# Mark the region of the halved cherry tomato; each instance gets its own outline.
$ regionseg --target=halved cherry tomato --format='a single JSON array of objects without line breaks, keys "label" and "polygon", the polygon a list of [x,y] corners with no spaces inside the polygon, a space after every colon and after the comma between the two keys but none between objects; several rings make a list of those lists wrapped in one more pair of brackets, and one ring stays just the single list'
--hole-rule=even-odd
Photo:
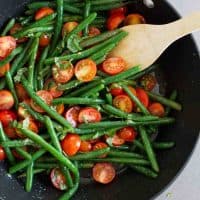
[{"label": "halved cherry tomato", "polygon": [[109,15],[120,14],[118,13],[123,14],[125,15],[127,12],[127,7],[118,7],[120,8],[115,8],[109,11]]},{"label": "halved cherry tomato", "polygon": [[113,96],[116,96],[124,94],[124,92],[122,88],[119,84],[115,83],[114,83],[112,84],[111,84],[109,88],[110,92]]},{"label": "halved cherry tomato", "polygon": [[117,133],[119,137],[123,139],[124,141],[129,142],[133,142],[137,135],[137,133],[133,127],[126,127],[121,129],[117,132]]},{"label": "halved cherry tomato", "polygon": [[4,126],[4,131],[7,136],[12,139],[14,139],[18,137],[16,131],[14,130],[16,129],[10,126],[6,126],[5,128]]},{"label": "halved cherry tomato", "polygon": [[49,34],[43,34],[40,36],[39,43],[40,48],[41,47],[45,47],[49,45],[51,40],[51,38]]},{"label": "halved cherry tomato", "polygon": [[153,115],[160,117],[163,117],[165,113],[165,110],[162,104],[155,102],[156,103],[152,103],[148,108],[149,112]]},{"label": "halved cherry tomato", "polygon": [[21,100],[19,101],[23,101],[29,98],[28,94],[27,93],[22,84],[18,83],[16,83],[15,86],[18,98]]},{"label": "halved cherry tomato", "polygon": [[87,107],[82,109],[81,109],[78,116],[78,121],[81,123],[85,123],[100,122],[101,120],[101,113],[96,109],[91,107]]},{"label": "halved cherry tomato", "polygon": [[[53,99],[52,94],[45,90],[41,90],[36,93],[38,97],[39,97],[48,105],[50,105]],[[45,111],[39,106],[31,99],[31,107],[36,111],[40,113],[44,113]]]},{"label": "halved cherry tomato", "polygon": [[10,91],[6,90],[0,90],[0,110],[8,110],[12,108],[14,104],[14,99]]},{"label": "halved cherry tomato", "polygon": [[3,147],[0,146],[0,161],[1,161],[5,160],[6,156],[6,154],[3,148]]},{"label": "halved cherry tomato", "polygon": [[145,18],[141,15],[139,14],[130,14],[125,18],[124,22],[124,25],[130,25],[141,24],[145,24],[146,22]]},{"label": "halved cherry tomato", "polygon": [[87,82],[92,81],[95,77],[97,72],[97,68],[96,64],[93,60],[89,59],[84,59],[82,60],[81,60],[76,64],[75,69],[75,75],[77,79],[83,82]]},{"label": "halved cherry tomato", "polygon": [[50,177],[52,183],[55,188],[59,190],[65,190],[67,189],[66,180],[65,176],[64,175],[59,168],[55,168],[51,170]]},{"label": "halved cherry tomato", "polygon": [[10,63],[8,63],[5,65],[0,67],[0,77],[3,77],[4,76],[6,72],[10,70]]},{"label": "halved cherry tomato", "polygon": [[57,106],[55,107],[58,114],[62,115],[63,114],[65,109],[64,104],[57,104],[59,105],[55,105]]},{"label": "halved cherry tomato", "polygon": [[12,122],[17,119],[17,115],[12,111],[8,110],[4,110],[0,111],[0,120],[3,126],[5,127],[9,126],[10,122]]},{"label": "halved cherry tomato", "polygon": [[50,92],[54,99],[55,98],[62,96],[63,92],[64,91],[58,90],[58,85],[53,79],[49,79],[45,82],[44,87],[44,89]]},{"label": "halved cherry tomato", "polygon": [[82,152],[87,152],[91,151],[92,147],[91,143],[87,141],[81,141],[81,143],[79,151]]},{"label": "halved cherry tomato", "polygon": [[78,119],[79,113],[81,109],[79,106],[75,106],[70,108],[66,111],[65,116],[66,120],[70,123],[72,123],[70,124],[74,127],[77,127],[78,123]]},{"label": "halved cherry tomato", "polygon": [[132,101],[129,96],[125,95],[120,95],[116,96],[113,100],[113,105],[117,108],[125,112],[130,113],[131,113],[133,109],[133,105]]},{"label": "halved cherry tomato", "polygon": [[121,13],[117,13],[112,15],[108,18],[107,23],[107,29],[109,30],[113,30],[117,28],[118,28],[119,25],[124,21],[125,17],[125,15]]},{"label": "halved cherry tomato", "polygon": [[156,85],[157,81],[155,77],[156,76],[150,75],[152,74],[147,74],[143,76],[140,81],[141,85],[142,86],[143,86],[145,90],[149,91],[153,90],[153,89]]},{"label": "halved cherry tomato", "polygon": [[113,57],[106,59],[103,63],[102,67],[104,72],[105,72],[110,75],[114,75],[118,74],[123,71],[125,70],[126,66],[126,62],[120,57]]},{"label": "halved cherry tomato", "polygon": [[140,88],[136,88],[136,91],[138,99],[140,100],[143,105],[147,108],[149,104],[149,98],[147,94],[144,90]]},{"label": "halved cherry tomato", "polygon": [[113,164],[107,163],[98,163],[93,167],[92,172],[94,180],[98,182],[103,184],[107,184],[111,182],[114,179],[116,174],[115,169],[112,165]]},{"label": "halved cherry tomato", "polygon": [[90,28],[89,26],[89,31],[88,35],[91,36],[95,36],[100,34],[101,32],[99,29],[93,26],[91,26]]},{"label": "halved cherry tomato", "polygon": [[[14,25],[11,29],[10,32],[11,36],[12,35],[16,33],[22,29],[23,28],[21,24],[17,23],[15,24]],[[18,38],[16,39],[17,43],[22,43],[27,41],[27,38],[25,37],[21,38]]]},{"label": "halved cherry tomato", "polygon": [[[74,21],[72,22],[68,22],[63,25],[62,34],[63,37],[70,32],[79,25],[78,24],[78,23]],[[80,31],[79,35],[81,36],[82,34]]]},{"label": "halved cherry tomato", "polygon": [[[98,142],[93,146],[92,150],[93,149],[94,151],[97,150],[103,149],[108,147],[108,145],[106,143],[102,142]],[[99,158],[104,158],[108,155],[106,154],[102,154],[104,155],[99,156]]]},{"label": "halved cherry tomato", "polygon": [[35,20],[38,20],[51,14],[54,13],[54,10],[49,7],[44,7],[42,8],[41,8],[38,10],[37,11],[35,14]]},{"label": "halved cherry tomato", "polygon": [[[24,119],[28,117],[31,118],[31,115],[27,112],[28,111],[21,106],[18,106],[18,108],[17,113],[19,118]],[[31,100],[29,99],[24,100],[22,103],[24,103],[28,105],[30,105]]]},{"label": "halved cherry tomato", "polygon": [[120,146],[124,144],[125,142],[126,141],[122,138],[120,138],[116,133],[114,136],[107,138],[107,142],[109,139],[112,143],[112,145],[116,146]]},{"label": "halved cherry tomato", "polygon": [[2,36],[4,37],[0,37],[0,60],[2,60],[8,56],[16,47],[16,42],[15,38],[14,38],[11,36]]},{"label": "halved cherry tomato", "polygon": [[79,149],[81,144],[81,140],[79,135],[75,134],[67,134],[65,138],[64,139],[63,141],[62,139],[61,145],[63,150],[68,156],[72,156],[76,154],[77,153]]},{"label": "halved cherry tomato", "polygon": [[52,71],[53,76],[54,80],[58,83],[66,83],[73,77],[74,73],[74,69],[72,64],[70,63],[72,62],[67,61],[64,61],[60,62],[60,63],[53,66]]}]

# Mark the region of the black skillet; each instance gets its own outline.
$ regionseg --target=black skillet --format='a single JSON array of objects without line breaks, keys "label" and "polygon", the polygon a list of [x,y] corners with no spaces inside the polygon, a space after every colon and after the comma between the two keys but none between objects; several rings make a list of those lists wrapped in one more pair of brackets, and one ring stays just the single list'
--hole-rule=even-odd
[{"label": "black skillet", "polygon": [[[160,68],[158,75],[163,89],[161,90],[167,94],[174,88],[178,89],[179,96],[178,100],[182,103],[184,110],[180,113],[172,113],[176,119],[176,124],[163,128],[157,140],[174,140],[176,143],[176,147],[170,151],[158,152],[158,159],[161,171],[158,178],[154,180],[149,179],[131,171],[127,171],[116,178],[114,182],[106,186],[103,186],[95,183],[83,184],[82,185],[73,199],[80,200],[122,200],[126,199],[147,200],[153,198],[170,183],[181,170],[190,156],[198,138],[200,126],[199,120],[200,108],[200,61],[196,47],[192,38],[188,36],[172,45],[159,60]],[[0,163],[0,200],[57,200],[60,193],[51,186],[48,177],[41,175],[35,181],[34,187],[31,193],[26,193],[23,188],[24,183],[15,177],[7,175],[6,170],[7,170],[6,163]],[[179,17],[175,10],[164,1],[160,0],[155,0],[155,8],[149,9],[140,4],[130,6],[132,10],[142,13],[146,18],[148,23],[161,24],[167,23],[175,20]],[[19,14],[23,11],[24,7],[31,0],[0,0],[0,27],[9,18]]]}]

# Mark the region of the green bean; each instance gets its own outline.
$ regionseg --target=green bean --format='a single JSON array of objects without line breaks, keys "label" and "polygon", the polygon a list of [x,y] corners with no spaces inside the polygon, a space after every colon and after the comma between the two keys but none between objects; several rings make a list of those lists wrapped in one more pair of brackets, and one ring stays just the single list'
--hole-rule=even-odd
[{"label": "green bean", "polygon": [[140,126],[139,128],[141,137],[142,138],[142,142],[143,142],[146,153],[153,169],[157,172],[159,172],[159,168],[156,158],[155,154],[152,147],[151,142],[150,142],[147,134],[146,133],[145,129]]},{"label": "green bean", "polygon": [[27,152],[21,148],[16,148],[15,151],[21,156],[26,159],[31,160],[32,158],[32,156]]},{"label": "green bean", "polygon": [[119,3],[123,1],[124,0],[100,0],[102,1],[96,0],[92,0],[91,3],[91,4],[96,6],[97,5],[103,5],[110,4],[114,4],[119,2]]},{"label": "green bean", "polygon": [[[47,170],[45,169],[34,169],[33,172],[34,175],[39,174]],[[20,178],[26,177],[26,173],[22,173],[22,174],[17,177]],[[35,165],[34,166],[35,168]]]},{"label": "green bean", "polygon": [[6,85],[6,83],[5,78],[1,78],[0,81],[0,90],[4,89]]},{"label": "green bean", "polygon": [[31,146],[35,146],[35,144],[32,140],[28,139],[23,139],[25,140],[17,140],[5,141],[1,142],[1,146],[6,148],[7,147],[18,147]]},{"label": "green bean", "polygon": [[80,96],[82,97],[86,97],[86,98],[91,96],[92,95],[97,93],[104,89],[106,87],[102,84],[98,85],[96,87],[92,88],[85,93]]},{"label": "green bean", "polygon": [[158,174],[151,170],[147,168],[142,166],[130,165],[129,167],[136,171],[137,172],[138,172],[145,175],[146,176],[151,178],[155,178],[159,175]]},{"label": "green bean", "polygon": [[127,152],[118,150],[115,150],[111,149],[108,153],[107,155],[110,157],[114,157],[121,158],[119,157],[124,158],[142,158],[140,159],[145,158],[141,155],[136,153],[131,152]]},{"label": "green bean", "polygon": [[26,192],[30,192],[32,188],[33,182],[33,175],[34,177],[33,168],[34,164],[32,161],[31,164],[28,166],[26,174],[27,174],[26,177],[26,185],[25,186]]},{"label": "green bean", "polygon": [[143,145],[140,141],[136,140],[135,141],[134,139],[133,144],[141,150],[144,151],[145,149]]},{"label": "green bean", "polygon": [[63,173],[65,177],[67,184],[69,187],[69,188],[73,188],[73,181],[70,173],[68,169],[64,166],[64,167],[61,168],[61,170]]},{"label": "green bean", "polygon": [[33,18],[33,16],[30,16],[26,17],[22,20],[20,22],[21,25],[24,26],[30,23],[30,22]]},{"label": "green bean", "polygon": [[64,91],[67,90],[75,88],[83,84],[84,83],[78,80],[73,80],[65,84],[62,84],[58,85],[58,90]]},{"label": "green bean", "polygon": [[66,119],[64,118],[55,111],[48,106],[41,98],[36,95],[36,94],[29,85],[28,81],[23,77],[22,78],[21,83],[22,83],[25,89],[31,98],[41,107],[46,111],[49,115],[50,116],[64,126],[70,130],[73,131],[73,129],[71,125],[68,121],[64,120]]},{"label": "green bean", "polygon": [[52,102],[53,105],[57,105],[62,103],[63,104],[71,104],[69,105],[73,104],[71,105],[75,104],[84,105],[99,104],[103,104],[104,102],[104,100],[100,99],[84,98],[56,98],[58,99],[54,99]]},{"label": "green bean", "polygon": [[78,15],[68,16],[69,15],[63,17],[63,22],[71,22],[75,21],[78,22],[82,20],[83,18],[83,17]]},{"label": "green bean", "polygon": [[12,51],[10,55],[5,58],[5,59],[0,61],[0,68],[13,60],[15,56],[21,53],[23,49],[22,46],[20,46],[18,47]]},{"label": "green bean", "polygon": [[6,72],[5,77],[6,77],[6,81],[9,89],[11,92],[14,99],[15,106],[16,110],[18,107],[18,103],[19,103],[18,99],[14,85],[10,72],[8,72],[10,71]]},{"label": "green bean", "polygon": [[158,149],[169,149],[175,146],[175,143],[173,142],[153,142],[152,144],[153,148]]},{"label": "green bean", "polygon": [[[91,7],[91,1],[89,0],[85,0],[84,13],[84,19],[85,19],[89,16]],[[83,32],[85,37],[86,36],[88,35],[88,24],[87,24],[84,29]]]},{"label": "green bean", "polygon": [[171,100],[159,95],[155,94],[151,92],[147,92],[147,93],[151,99],[159,102],[162,104],[174,109],[178,111],[181,111],[182,107],[179,103],[176,102]]},{"label": "green bean", "polygon": [[105,78],[109,76],[109,75],[104,72],[100,70],[98,70],[97,73],[97,75],[103,78]]},{"label": "green bean", "polygon": [[[14,164],[15,163],[15,159],[9,147],[4,147],[5,152],[8,159],[11,164]],[[0,123],[0,142],[4,142],[8,141],[8,139],[4,132],[1,121]]]},{"label": "green bean", "polygon": [[[177,97],[177,92],[175,89],[170,96],[169,100],[170,98],[170,100],[175,101]],[[166,107],[165,112],[165,116],[166,116],[170,113],[171,109],[170,107]]]},{"label": "green bean", "polygon": [[111,94],[109,93],[106,94],[106,99],[109,104],[112,105],[112,103],[113,99]]},{"label": "green bean", "polygon": [[80,162],[82,163],[78,163],[78,168],[92,168],[94,165],[94,163],[90,162],[82,162],[84,163]]},{"label": "green bean", "polygon": [[12,27],[14,26],[15,22],[15,18],[10,19],[9,21],[3,30],[1,34],[1,36],[6,36]]},{"label": "green bean", "polygon": [[34,166],[35,166],[35,168],[49,169],[52,169],[57,167],[60,165],[57,163],[46,163],[38,162],[40,163],[36,162]]},{"label": "green bean", "polygon": [[71,199],[71,198],[75,193],[77,191],[79,184],[77,180],[76,183],[75,183],[73,188],[69,189],[65,194],[61,196],[58,200],[67,200]]}]

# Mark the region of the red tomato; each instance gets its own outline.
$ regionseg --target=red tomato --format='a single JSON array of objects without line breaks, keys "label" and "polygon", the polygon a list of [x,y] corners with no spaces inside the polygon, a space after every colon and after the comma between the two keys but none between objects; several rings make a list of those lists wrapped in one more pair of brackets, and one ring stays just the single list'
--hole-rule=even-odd
[{"label": "red tomato", "polygon": [[133,127],[127,127],[120,129],[117,134],[119,134],[117,135],[125,141],[128,142],[133,142],[137,135],[137,133]]},{"label": "red tomato", "polygon": [[65,119],[66,118],[68,122],[70,122],[73,127],[77,127],[78,123],[78,119],[79,113],[81,109],[79,106],[75,106],[70,108],[66,111],[65,115]]},{"label": "red tomato", "polygon": [[11,123],[9,122],[12,122],[17,119],[17,115],[12,111],[8,110],[2,110],[4,111],[0,111],[0,120],[3,126],[6,127]]},{"label": "red tomato", "polygon": [[150,74],[147,74],[143,76],[140,81],[141,85],[143,86],[145,90],[149,91],[153,90],[153,89],[156,85],[157,81],[155,77],[156,76],[154,76]]},{"label": "red tomato", "polygon": [[54,13],[54,10],[48,7],[42,7],[44,8],[40,8],[35,14],[35,20],[38,20],[51,14]]},{"label": "red tomato", "polygon": [[[12,35],[16,33],[22,29],[23,28],[21,24],[17,23],[11,28],[10,33]],[[22,43],[27,41],[27,38],[25,37],[21,38],[18,38],[16,39],[17,43]]]},{"label": "red tomato", "polygon": [[133,109],[133,105],[132,101],[129,96],[125,95],[118,95],[120,96],[116,96],[113,101],[113,105],[117,108],[127,113],[131,113]]},{"label": "red tomato", "polygon": [[97,28],[93,26],[91,26],[90,28],[89,26],[89,31],[88,35],[92,37],[95,36],[99,35],[100,33],[101,35],[101,31]]},{"label": "red tomato", "polygon": [[[38,97],[39,97],[48,105],[50,105],[53,99],[52,94],[45,90],[41,90],[36,93]],[[40,113],[44,113],[45,111],[39,106],[31,99],[31,107],[36,111]]]},{"label": "red tomato", "polygon": [[16,47],[16,42],[15,38],[14,38],[11,36],[2,36],[4,37],[0,37],[0,60],[2,60],[8,56]]},{"label": "red tomato", "polygon": [[4,90],[0,90],[0,110],[8,110],[12,108],[14,104],[14,99],[10,91]]},{"label": "red tomato", "polygon": [[6,154],[3,148],[0,146],[0,161],[1,161],[5,160],[6,156]]},{"label": "red tomato", "polygon": [[145,24],[146,23],[145,19],[142,15],[138,14],[130,14],[125,18],[124,23],[124,25],[130,25],[141,24]]},{"label": "red tomato", "polygon": [[67,134],[65,138],[64,139],[63,141],[62,139],[61,145],[63,150],[68,156],[72,156],[76,154],[77,153],[79,149],[81,144],[81,140],[79,135],[75,134]]},{"label": "red tomato", "polygon": [[96,64],[93,60],[89,59],[83,59],[85,60],[81,60],[76,64],[75,69],[75,75],[78,80],[83,82],[87,82],[92,81],[95,77],[97,72],[97,68]]},{"label": "red tomato", "polygon": [[86,141],[81,141],[81,143],[79,151],[82,152],[88,152],[92,150],[92,146],[90,142]]},{"label": "red tomato", "polygon": [[[62,34],[63,37],[70,32],[79,25],[78,24],[78,23],[74,21],[75,22],[68,22],[63,25]],[[80,31],[79,35],[81,36],[82,34]]]},{"label": "red tomato", "polygon": [[[103,149],[108,147],[108,145],[106,143],[102,142],[97,142],[93,147],[93,151]],[[106,154],[102,154],[104,155],[99,156],[99,158],[104,158],[108,155]]]},{"label": "red tomato", "polygon": [[110,16],[111,15],[118,14],[121,13],[119,14],[124,14],[124,16],[127,12],[127,7],[118,7],[120,8],[115,8],[109,11]]},{"label": "red tomato", "polygon": [[[125,142],[126,141],[122,138],[120,138],[116,133],[112,138],[111,136],[112,145],[116,146],[120,146],[124,144]],[[111,138],[106,139],[108,140]]]},{"label": "red tomato", "polygon": [[112,15],[108,18],[107,23],[107,29],[109,30],[113,30],[117,28],[118,28],[119,25],[124,21],[125,17],[125,15],[121,13],[117,13]]},{"label": "red tomato", "polygon": [[112,165],[113,164],[107,163],[98,163],[93,167],[92,172],[94,180],[98,182],[103,184],[107,184],[111,182],[114,179],[116,174],[115,169]]},{"label": "red tomato", "polygon": [[5,65],[0,67],[0,77],[3,77],[6,73],[6,72],[10,70],[10,63],[8,63]]},{"label": "red tomato", "polygon": [[58,64],[53,66],[52,71],[53,76],[54,80],[58,83],[66,83],[73,77],[74,73],[74,69],[72,64],[70,63],[72,62],[67,61],[63,61]]},{"label": "red tomato", "polygon": [[45,82],[44,87],[44,89],[50,92],[54,99],[55,98],[62,96],[63,92],[64,91],[58,90],[58,85],[53,79],[49,79]]},{"label": "red tomato", "polygon": [[101,120],[101,113],[96,109],[91,107],[87,107],[82,109],[81,109],[78,116],[78,121],[81,123],[85,123],[100,122]]},{"label": "red tomato", "polygon": [[49,45],[51,40],[51,38],[49,34],[43,34],[40,36],[39,43],[40,48],[41,47],[45,47]]},{"label": "red tomato", "polygon": [[165,113],[165,110],[162,104],[155,102],[156,103],[152,103],[148,108],[149,112],[153,115],[160,117],[163,117]]},{"label": "red tomato", "polygon": [[103,63],[102,68],[103,66],[103,71],[110,75],[114,75],[118,74],[123,71],[125,70],[126,66],[126,62],[120,57],[113,57],[106,59]]},{"label": "red tomato", "polygon": [[55,168],[51,170],[50,177],[52,183],[55,188],[59,190],[65,190],[67,189],[66,180],[65,176],[63,174],[59,168]]},{"label": "red tomato", "polygon": [[137,88],[136,91],[138,99],[140,100],[143,105],[147,108],[149,104],[149,98],[147,94],[143,89],[139,88]]},{"label": "red tomato", "polygon": [[5,126],[7,127],[4,127],[4,131],[7,136],[12,139],[16,139],[18,137],[16,132],[15,129],[15,128],[9,126]]},{"label": "red tomato", "polygon": [[58,114],[62,115],[63,114],[65,109],[64,104],[58,104],[60,105],[56,105],[56,110]]},{"label": "red tomato", "polygon": [[27,93],[22,84],[18,83],[15,84],[15,90],[16,88],[17,95],[21,102],[22,101],[23,101],[29,98],[28,94]]},{"label": "red tomato", "polygon": [[110,93],[114,96],[116,96],[124,94],[124,92],[120,85],[116,83],[112,83],[114,84],[111,84],[110,89]]}]

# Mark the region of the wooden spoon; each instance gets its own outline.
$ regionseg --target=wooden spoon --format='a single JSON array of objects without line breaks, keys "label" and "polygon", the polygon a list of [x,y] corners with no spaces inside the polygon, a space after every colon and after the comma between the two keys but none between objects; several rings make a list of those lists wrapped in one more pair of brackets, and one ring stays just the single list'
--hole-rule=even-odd
[{"label": "wooden spoon", "polygon": [[135,66],[140,65],[142,70],[148,67],[154,63],[167,48],[171,44],[175,41],[184,36],[200,29],[200,11],[189,16],[171,23],[163,25],[147,25],[149,24],[130,25],[124,27],[121,29],[129,33],[128,36],[123,39],[119,44],[111,53],[109,56],[119,56],[125,59],[128,65],[127,68]]}]

